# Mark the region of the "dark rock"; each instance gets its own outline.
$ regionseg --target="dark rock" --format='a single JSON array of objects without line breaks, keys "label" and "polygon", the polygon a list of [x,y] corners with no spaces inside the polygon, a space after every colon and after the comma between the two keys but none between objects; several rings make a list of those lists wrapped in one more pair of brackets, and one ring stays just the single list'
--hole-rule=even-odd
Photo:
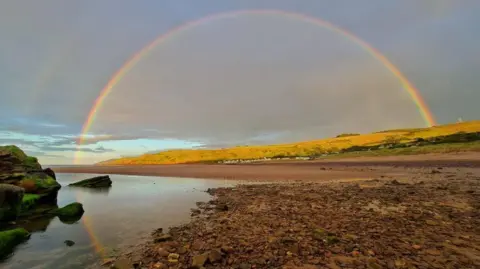
[{"label": "dark rock", "polygon": [[21,243],[28,239],[30,235],[29,232],[22,228],[17,228],[15,229],[3,231],[0,232],[0,258],[2,258],[10,254],[15,247],[16,246]]},{"label": "dark rock", "polygon": [[282,237],[280,240],[281,243],[287,244],[296,243],[297,241],[297,240],[291,237]]},{"label": "dark rock", "polygon": [[21,205],[24,195],[24,190],[23,188],[8,184],[0,184],[0,221],[14,221],[17,217],[20,212]]},{"label": "dark rock", "polygon": [[218,250],[211,250],[208,255],[208,259],[211,264],[218,262],[222,260],[222,253]]},{"label": "dark rock", "polygon": [[69,247],[73,246],[75,243],[74,241],[70,240],[66,240],[64,241],[65,245],[67,245]]},{"label": "dark rock", "polygon": [[222,211],[228,211],[229,209],[228,205],[224,203],[221,203],[217,204],[215,208],[217,209],[215,210]]},{"label": "dark rock", "polygon": [[74,218],[80,216],[82,216],[84,212],[83,206],[81,203],[75,202],[68,205],[58,209],[52,211],[52,213],[60,217],[70,218]]},{"label": "dark rock", "polygon": [[191,215],[194,216],[201,214],[201,211],[198,209],[191,209]]},{"label": "dark rock", "polygon": [[44,173],[52,178],[56,180],[56,176],[54,172],[51,168],[47,168],[43,170]]},{"label": "dark rock", "polygon": [[233,253],[234,249],[232,247],[226,246],[222,246],[221,249],[222,252],[228,254]]},{"label": "dark rock", "polygon": [[42,169],[38,161],[35,157],[28,156],[19,148],[15,146],[11,145],[9,146],[0,146],[0,182],[8,183],[12,183],[16,181],[21,180],[24,175],[28,172],[35,171],[39,171]]},{"label": "dark rock", "polygon": [[403,185],[407,185],[404,183],[402,183],[398,181],[395,179],[389,182],[391,183],[388,184],[393,185],[398,185],[396,186]]},{"label": "dark rock", "polygon": [[102,188],[109,187],[112,185],[112,181],[108,175],[104,175],[106,176],[99,176],[83,180],[73,183],[69,184],[69,186],[83,187],[92,188]]},{"label": "dark rock", "polygon": [[25,193],[45,194],[44,201],[48,198],[52,201],[56,201],[57,193],[61,186],[50,174],[54,175],[53,171],[47,169],[44,171],[38,161],[35,157],[28,156],[19,148],[15,146],[0,146],[0,183],[4,183],[16,185],[25,189]]},{"label": "dark rock", "polygon": [[338,243],[340,241],[336,236],[330,235],[325,238],[325,243],[328,245],[332,245]]},{"label": "dark rock", "polygon": [[168,241],[172,239],[172,236],[168,234],[160,234],[155,236],[154,241],[156,243]]}]

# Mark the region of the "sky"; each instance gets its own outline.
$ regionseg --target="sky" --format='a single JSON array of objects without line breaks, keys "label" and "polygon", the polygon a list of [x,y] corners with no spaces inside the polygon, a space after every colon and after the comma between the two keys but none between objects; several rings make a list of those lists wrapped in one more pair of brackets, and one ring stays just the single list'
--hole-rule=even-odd
[{"label": "sky", "polygon": [[[277,10],[325,20],[355,35],[385,55],[417,88],[439,124],[480,118],[480,89],[478,80],[480,36],[480,2],[475,0],[409,0],[331,1],[313,0],[163,1],[84,0],[80,1],[46,0],[42,1],[4,0],[0,4],[0,145],[16,144],[44,164],[89,164],[109,159],[180,148],[217,148],[230,146],[281,143],[324,138],[347,132],[363,133],[394,128],[426,126],[417,107],[398,79],[375,57],[350,39],[321,26],[288,16],[250,13],[214,19],[214,15],[241,10]],[[180,25],[206,17],[212,19],[172,34],[138,61],[117,83],[98,110],[88,133],[82,133],[82,128],[95,101],[104,87],[127,60],[158,37]],[[77,142],[81,136],[84,140],[80,146]]]}]

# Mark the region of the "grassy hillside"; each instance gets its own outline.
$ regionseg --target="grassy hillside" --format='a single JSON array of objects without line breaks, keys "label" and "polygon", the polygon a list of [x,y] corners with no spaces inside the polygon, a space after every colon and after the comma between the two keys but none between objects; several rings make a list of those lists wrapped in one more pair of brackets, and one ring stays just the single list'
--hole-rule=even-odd
[{"label": "grassy hillside", "polygon": [[[332,138],[287,144],[256,146],[241,146],[223,149],[203,149],[173,150],[150,154],[146,154],[136,157],[129,157],[105,161],[98,164],[101,165],[128,165],[151,164],[171,164],[220,161],[226,160],[293,157],[302,156],[318,156],[346,151],[356,151],[351,149],[363,150],[370,147],[376,148],[380,145],[405,145],[409,143],[418,142],[425,144],[422,141],[428,142],[437,140],[436,137],[448,136],[445,143],[450,143],[451,135],[459,133],[475,133],[480,132],[480,121],[472,121],[470,122],[458,123],[438,126],[427,128],[403,129],[383,131],[369,134],[357,135],[359,134],[342,134],[337,137]],[[466,143],[462,146],[456,146],[451,149],[455,150],[469,150],[471,144],[473,149],[480,149],[479,143],[473,142],[473,143]],[[423,147],[426,150],[438,151],[438,147],[430,145]],[[402,150],[407,154],[417,152],[411,150]],[[424,150],[416,150],[420,153],[425,153]],[[452,136],[455,140],[456,136]],[[377,150],[381,151],[383,148]]]}]

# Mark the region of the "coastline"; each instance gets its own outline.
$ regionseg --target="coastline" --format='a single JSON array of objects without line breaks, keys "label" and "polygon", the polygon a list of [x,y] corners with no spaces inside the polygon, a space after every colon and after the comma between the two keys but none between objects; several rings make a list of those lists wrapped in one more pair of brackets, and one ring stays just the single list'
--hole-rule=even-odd
[{"label": "coastline", "polygon": [[186,164],[164,165],[141,165],[107,166],[94,165],[84,166],[68,166],[54,167],[53,170],[58,173],[80,173],[103,174],[139,175],[148,176],[177,177],[237,180],[272,181],[296,180],[313,181],[334,180],[352,178],[364,179],[378,177],[382,175],[397,175],[408,174],[413,171],[438,167],[450,167],[448,169],[476,167],[480,167],[480,153],[475,152],[468,153],[416,155],[381,157],[363,157],[339,159],[333,159],[306,161],[272,161],[249,164]]},{"label": "coastline", "polygon": [[325,181],[317,182],[298,182],[290,184],[257,184],[207,190],[213,197],[209,203],[197,203],[198,208],[192,209],[192,220],[188,223],[168,230],[158,229],[152,234],[152,241],[109,262],[144,268],[283,268],[287,269],[342,268],[477,268],[480,264],[480,182],[479,169],[459,168],[452,169],[424,167],[426,169],[415,169],[399,177],[385,174],[379,178],[358,180],[354,182]]}]

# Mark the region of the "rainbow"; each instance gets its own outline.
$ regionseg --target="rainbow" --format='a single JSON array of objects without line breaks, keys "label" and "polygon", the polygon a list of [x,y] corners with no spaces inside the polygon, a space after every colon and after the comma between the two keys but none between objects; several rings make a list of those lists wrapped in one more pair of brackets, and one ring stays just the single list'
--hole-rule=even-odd
[{"label": "rainbow", "polygon": [[[277,15],[300,20],[305,22],[314,24],[338,34],[358,45],[380,62],[399,80],[402,86],[408,93],[415,104],[418,108],[421,115],[428,127],[435,125],[435,119],[419,92],[414,86],[401,72],[396,66],[392,63],[379,51],[363,40],[351,33],[327,21],[302,14],[278,10],[240,10],[215,14],[204,17],[197,20],[190,21],[180,25],[161,35],[128,59],[121,68],[117,70],[101,91],[99,95],[96,99],[83,125],[77,144],[77,148],[83,144],[84,140],[88,138],[88,133],[94,121],[99,110],[106,99],[113,89],[132,68],[145,57],[155,48],[161,44],[187,30],[207,23],[227,18],[250,14],[251,15]],[[98,238],[96,237],[91,224],[88,218],[84,216],[83,223],[94,245],[97,252],[104,257],[105,253]],[[80,151],[76,150],[74,162],[78,163]]]},{"label": "rainbow", "polygon": [[[240,10],[210,15],[196,20],[187,22],[176,27],[158,37],[146,46],[129,58],[120,69],[119,68],[101,91],[94,103],[83,125],[77,144],[79,146],[83,143],[83,139],[90,129],[102,104],[113,89],[131,69],[151,51],[156,47],[168,40],[176,36],[184,31],[206,23],[227,18],[248,14],[259,15],[277,15],[300,20],[311,23],[335,32],[353,42],[362,48],[383,64],[400,82],[418,108],[421,115],[425,122],[426,126],[430,127],[436,124],[434,117],[420,93],[415,87],[401,72],[396,66],[392,63],[379,51],[363,40],[351,33],[327,21],[302,14],[278,10]],[[78,150],[74,159],[77,160],[79,152]]]}]

